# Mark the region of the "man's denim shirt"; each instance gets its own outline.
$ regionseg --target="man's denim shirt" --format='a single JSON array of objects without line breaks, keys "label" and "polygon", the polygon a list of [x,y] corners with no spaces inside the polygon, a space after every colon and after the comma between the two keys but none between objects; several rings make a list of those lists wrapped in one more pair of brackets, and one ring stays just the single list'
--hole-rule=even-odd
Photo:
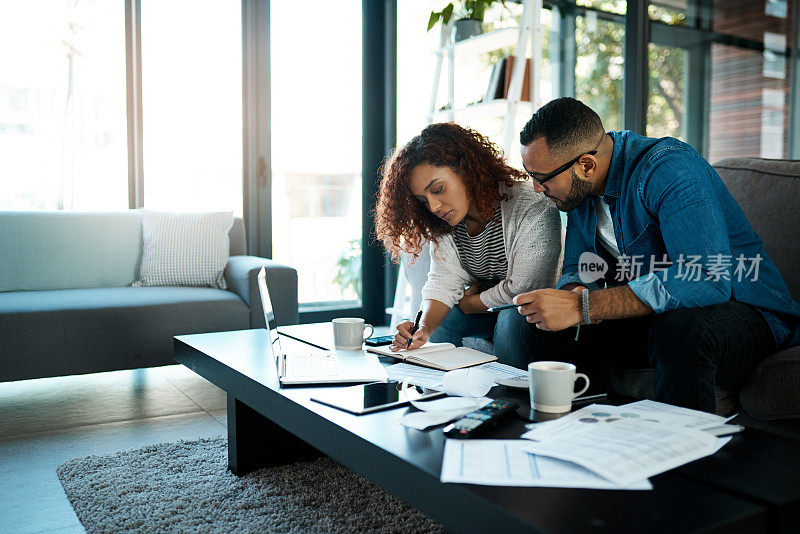
[{"label": "man's denim shirt", "polygon": [[[764,315],[780,348],[800,344],[800,305],[791,298],[785,282],[740,208],[712,166],[688,145],[674,138],[654,139],[624,131],[609,133],[615,144],[602,200],[609,205],[617,244],[623,261],[635,277],[627,283],[634,293],[657,313],[685,307],[702,307],[733,300],[753,305]],[[579,256],[585,251],[595,252],[596,214],[592,199],[588,199],[568,213],[563,273],[556,287],[575,282],[595,290],[599,286],[581,282],[578,272]]]}]

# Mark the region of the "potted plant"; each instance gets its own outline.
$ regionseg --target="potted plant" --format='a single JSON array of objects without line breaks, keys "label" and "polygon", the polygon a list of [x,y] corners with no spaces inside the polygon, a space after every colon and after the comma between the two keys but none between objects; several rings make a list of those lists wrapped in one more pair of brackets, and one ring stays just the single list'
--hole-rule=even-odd
[{"label": "potted plant", "polygon": [[[458,2],[457,20],[454,23],[454,41],[459,41],[475,35],[482,33],[482,24],[486,8],[490,6],[494,3],[499,2],[505,5],[505,0],[462,0]],[[431,12],[428,23],[427,31],[430,31],[440,20],[444,26],[449,23],[455,9],[454,3],[450,2],[440,11],[435,11]]]},{"label": "potted plant", "polygon": [[361,239],[354,239],[349,241],[347,249],[342,252],[336,264],[334,276],[332,282],[337,285],[343,294],[348,289],[355,293],[359,300],[361,296]]}]

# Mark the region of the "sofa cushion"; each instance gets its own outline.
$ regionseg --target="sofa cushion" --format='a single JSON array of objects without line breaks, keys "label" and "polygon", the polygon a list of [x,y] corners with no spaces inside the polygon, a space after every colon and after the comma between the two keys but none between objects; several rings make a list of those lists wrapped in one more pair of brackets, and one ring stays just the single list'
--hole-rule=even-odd
[{"label": "sofa cushion", "polygon": [[[138,277],[143,246],[140,209],[118,212],[0,212],[0,292],[11,291],[41,290],[130,286]],[[245,231],[241,218],[235,218],[229,234],[231,255],[246,254]]]},{"label": "sofa cushion", "polygon": [[798,259],[796,232],[800,225],[800,210],[797,203],[800,196],[800,160],[773,160],[748,157],[725,158],[714,164],[724,183],[738,203],[754,229],[762,239],[765,249],[773,260],[784,279],[791,295],[796,300],[800,300],[800,263]]},{"label": "sofa cushion", "polygon": [[249,310],[243,301],[232,292],[209,288],[160,287],[124,287],[49,291],[0,293],[0,376],[8,380],[135,368],[174,363],[171,356],[174,335],[244,329],[249,328]]},{"label": "sofa cushion", "polygon": [[0,212],[0,291],[15,291],[99,287],[117,287],[128,286],[137,279],[142,246],[142,237],[140,215],[138,211],[107,213],[55,212]]},{"label": "sofa cushion", "polygon": [[230,246],[228,234],[233,222],[232,212],[200,213],[175,213],[142,211],[143,252],[139,280],[132,285],[137,286],[198,286],[226,288],[224,273],[225,266],[228,260]]}]

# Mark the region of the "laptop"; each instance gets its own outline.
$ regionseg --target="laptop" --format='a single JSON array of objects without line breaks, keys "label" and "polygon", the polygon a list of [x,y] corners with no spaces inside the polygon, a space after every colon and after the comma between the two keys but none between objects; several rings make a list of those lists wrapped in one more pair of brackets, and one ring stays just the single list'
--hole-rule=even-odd
[{"label": "laptop", "polygon": [[270,341],[268,345],[271,355],[275,360],[282,385],[298,385],[373,382],[387,380],[387,375],[376,355],[362,351],[330,351],[308,346],[307,350],[294,350],[286,352],[282,349],[270,296],[267,288],[265,271],[263,267],[258,274],[258,285],[268,336]]}]

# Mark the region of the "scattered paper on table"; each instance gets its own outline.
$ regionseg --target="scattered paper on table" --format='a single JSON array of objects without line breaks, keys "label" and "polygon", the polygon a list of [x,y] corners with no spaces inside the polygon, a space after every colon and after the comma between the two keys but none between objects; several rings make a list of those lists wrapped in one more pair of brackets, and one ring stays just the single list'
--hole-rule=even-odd
[{"label": "scattered paper on table", "polygon": [[676,406],[651,400],[642,400],[619,407],[641,414],[644,418],[655,419],[664,424],[701,429],[718,426],[735,417],[733,416],[727,418],[709,413]]},{"label": "scattered paper on table", "polygon": [[[442,390],[442,383],[445,372],[443,371],[407,363],[399,363],[386,367],[388,378],[402,382],[407,382],[414,385],[435,389]],[[509,379],[527,375],[527,371],[497,362],[491,362],[468,368],[466,369],[480,369],[488,371],[493,375],[493,380],[502,379]]]},{"label": "scattered paper on table", "polygon": [[432,389],[442,390],[442,379],[444,375],[444,371],[434,369],[406,363],[398,363],[385,368],[390,379]]},{"label": "scattered paper on table", "polygon": [[719,426],[729,419],[709,413],[674,406],[654,401],[646,400],[619,406],[593,404],[582,408],[557,419],[536,424],[532,429],[521,436],[526,439],[541,441],[568,434],[587,425],[610,423],[619,419],[636,419],[659,423],[669,427],[682,428],[690,428],[702,430]]},{"label": "scattered paper on table", "polygon": [[713,435],[694,429],[676,427],[634,418],[620,418],[606,423],[597,422],[584,424],[582,428],[576,428],[540,442],[530,442],[527,450],[533,453],[576,463],[618,484],[625,486],[711,454],[718,450],[718,439]]},{"label": "scattered paper on table", "polygon": [[445,373],[442,379],[442,390],[448,395],[464,397],[482,397],[486,395],[494,384],[494,376],[488,371],[481,368],[468,368],[453,370]]},{"label": "scattered paper on table", "polygon": [[521,377],[528,377],[528,371],[524,370],[505,364],[498,362],[489,362],[476,367],[477,368],[486,370],[492,373],[495,378],[506,379],[511,379]]},{"label": "scattered paper on table", "polygon": [[556,459],[526,453],[531,443],[523,440],[463,440],[447,439],[445,446],[440,480],[444,482],[465,483],[500,486],[523,486],[643,490],[652,489],[650,482],[645,480],[626,486],[613,483],[576,464]]}]

